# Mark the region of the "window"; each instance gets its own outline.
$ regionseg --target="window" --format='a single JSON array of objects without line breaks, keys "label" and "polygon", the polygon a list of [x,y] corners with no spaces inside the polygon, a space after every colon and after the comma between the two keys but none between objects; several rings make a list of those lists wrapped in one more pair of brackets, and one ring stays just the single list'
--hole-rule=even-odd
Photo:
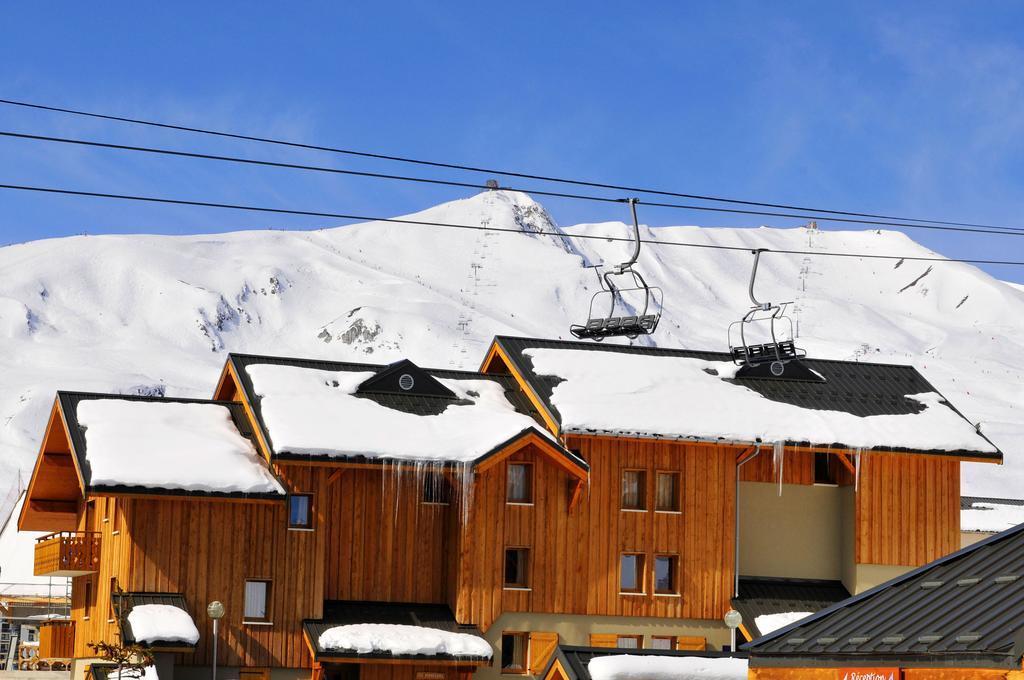
[{"label": "window", "polygon": [[528,633],[516,633],[503,633],[501,639],[501,672],[507,674],[527,674],[527,663]]},{"label": "window", "polygon": [[646,473],[641,470],[624,470],[622,476],[622,492],[621,505],[622,509],[631,510],[644,510],[646,507]]},{"label": "window", "polygon": [[505,561],[504,584],[506,588],[524,588],[528,587],[528,582],[529,550],[526,548],[507,548],[505,551]]},{"label": "window", "polygon": [[116,498],[111,499],[112,503],[111,511],[110,511],[112,522],[112,534],[117,534],[120,532],[121,522],[117,500]]},{"label": "window", "polygon": [[674,650],[676,647],[676,637],[672,636],[652,636],[651,641],[650,648],[662,650]]},{"label": "window", "polygon": [[640,554],[624,554],[621,556],[620,569],[620,592],[627,593],[644,593],[644,555]]},{"label": "window", "polygon": [[293,494],[288,497],[288,529],[312,529],[312,515],[311,510],[312,494]]},{"label": "window", "polygon": [[116,576],[109,579],[110,585],[109,596],[110,606],[109,610],[108,623],[114,623],[116,618],[116,613],[114,605],[115,600],[115,596],[118,591],[118,585]]},{"label": "window", "polygon": [[269,613],[268,606],[270,586],[270,581],[264,580],[245,580],[244,610],[243,620],[249,622],[269,622]]},{"label": "window", "polygon": [[95,601],[95,589],[91,577],[85,581],[84,590],[84,618],[90,618],[93,612]]},{"label": "window", "polygon": [[626,649],[638,649],[642,648],[643,636],[637,635],[621,635],[616,637],[616,647]]},{"label": "window", "polygon": [[449,504],[452,493],[452,488],[449,480],[442,473],[436,472],[429,472],[424,475],[422,494],[422,502],[430,504]]},{"label": "window", "polygon": [[103,523],[108,523],[110,520],[111,508],[111,504],[114,499],[109,497],[102,499],[103,515],[102,519]]},{"label": "window", "polygon": [[532,465],[525,463],[509,463],[508,468],[507,491],[507,503],[532,503],[533,498],[532,493]]},{"label": "window", "polygon": [[679,486],[680,474],[677,472],[658,472],[656,476],[656,499],[655,508],[657,511],[670,512],[674,512],[679,511],[680,507],[679,502]]},{"label": "window", "polygon": [[816,452],[814,455],[814,480],[816,484],[836,484],[837,479],[836,474],[836,462],[833,455],[823,452]]},{"label": "window", "polygon": [[677,568],[678,560],[677,556],[660,555],[655,557],[654,564],[654,579],[655,593],[660,594],[677,594]]}]

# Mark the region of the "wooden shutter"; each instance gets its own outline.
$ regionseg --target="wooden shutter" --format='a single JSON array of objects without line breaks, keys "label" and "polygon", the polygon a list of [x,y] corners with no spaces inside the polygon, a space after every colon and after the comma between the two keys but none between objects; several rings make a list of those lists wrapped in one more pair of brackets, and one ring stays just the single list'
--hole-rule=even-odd
[{"label": "wooden shutter", "polygon": [[694,651],[704,651],[706,648],[706,638],[702,637],[693,637],[679,636],[677,642],[677,650]]},{"label": "wooden shutter", "polygon": [[529,635],[530,639],[529,650],[529,670],[530,674],[537,675],[542,674],[546,666],[558,643],[558,634],[553,632],[531,632]]},{"label": "wooden shutter", "polygon": [[592,634],[590,636],[590,646],[595,647],[616,647],[618,635],[616,634]]}]

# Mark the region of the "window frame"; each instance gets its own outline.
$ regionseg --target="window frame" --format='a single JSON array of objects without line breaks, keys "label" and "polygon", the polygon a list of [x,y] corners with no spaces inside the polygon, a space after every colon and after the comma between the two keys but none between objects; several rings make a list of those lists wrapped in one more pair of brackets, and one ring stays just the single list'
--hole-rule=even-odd
[{"label": "window frame", "polygon": [[[655,473],[654,496],[654,509],[656,513],[675,514],[681,514],[682,509],[681,488],[682,490],[681,473],[675,470],[657,470]],[[673,478],[673,493],[674,507],[670,509],[659,508],[659,479],[664,476],[669,476]]]},{"label": "window frame", "polygon": [[[648,508],[648,493],[647,470],[640,468],[622,468],[620,476],[620,510],[626,512],[647,512]],[[625,504],[625,485],[626,475],[630,473],[637,473],[639,476],[639,487],[638,494],[639,506],[635,507],[630,507]]]},{"label": "window frame", "polygon": [[[632,634],[622,635],[616,634],[616,642],[615,649],[644,649],[644,636]],[[637,643],[635,647],[622,646],[618,643],[622,640],[633,640]]]},{"label": "window frame", "polygon": [[[671,650],[676,650],[678,645],[678,636],[652,635],[650,639],[651,641],[650,649],[656,649],[664,651]],[[668,647],[656,647],[654,643],[660,640],[668,641],[669,645]]]},{"label": "window frame", "polygon": [[[530,637],[528,632],[518,631],[502,631],[500,641],[499,656],[500,673],[504,675],[527,675],[529,672],[529,653]],[[506,638],[512,638],[520,641],[522,653],[522,668],[516,668],[513,666],[505,666],[504,661],[505,649],[504,647]],[[513,656],[515,656],[515,651],[513,648]]]},{"label": "window frame", "polygon": [[[506,474],[506,505],[532,506],[534,503],[534,471],[532,462],[522,461],[509,461],[507,465]],[[514,466],[523,467],[526,471],[525,496],[526,500],[515,499],[511,498],[511,471]]]},{"label": "window frame", "polygon": [[[619,595],[646,595],[646,554],[641,552],[620,552],[619,587]],[[623,580],[623,560],[627,557],[634,557],[638,558],[637,564],[634,571],[637,582],[637,589],[628,589],[624,587]]]},{"label": "window frame", "polygon": [[[287,529],[290,531],[314,531],[313,512],[313,498],[314,494],[304,492],[288,493],[287,500]],[[305,524],[292,524],[292,498],[307,498],[307,504],[306,508],[307,520]]]},{"label": "window frame", "polygon": [[[839,473],[838,462],[833,455],[827,452],[815,451],[813,462],[813,484],[819,486],[838,486]],[[821,459],[825,460],[826,468],[826,480],[819,479],[818,472],[818,463]]]},{"label": "window frame", "polygon": [[[420,503],[426,505],[431,505],[446,506],[450,505],[454,490],[449,478],[440,471],[429,471],[424,474],[420,497]],[[436,498],[428,498],[428,489],[437,489],[441,491],[440,497],[446,500],[439,500]],[[439,481],[439,484],[434,484],[435,479]]]},{"label": "window frame", "polygon": [[[531,590],[530,581],[530,563],[531,561],[530,548],[526,546],[507,546],[504,551],[503,574],[503,590],[515,590],[526,591]],[[522,577],[522,582],[518,583],[509,582],[507,579],[508,573],[508,554],[511,552],[517,552],[521,554],[521,559],[526,563],[519,565]]]},{"label": "window frame", "polygon": [[[653,591],[656,596],[680,596],[679,580],[679,567],[680,563],[679,556],[675,554],[665,553],[659,553],[654,555],[652,562],[652,587]],[[668,559],[670,562],[670,570],[671,586],[670,590],[658,590],[657,565],[660,559]]]},{"label": "window frame", "polygon": [[[244,581],[242,603],[243,614],[242,623],[245,625],[272,625],[271,608],[272,580],[264,578],[246,578]],[[253,616],[249,616],[246,607],[245,596],[249,583],[260,583],[264,584],[263,601],[264,617]]]}]

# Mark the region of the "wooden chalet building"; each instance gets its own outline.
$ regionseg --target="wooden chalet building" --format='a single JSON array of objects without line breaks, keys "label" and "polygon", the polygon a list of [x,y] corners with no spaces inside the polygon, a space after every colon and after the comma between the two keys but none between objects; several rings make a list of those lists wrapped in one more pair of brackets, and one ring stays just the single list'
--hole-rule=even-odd
[{"label": "wooden chalet building", "polygon": [[[19,521],[20,529],[56,532],[37,544],[36,573],[72,576],[76,680],[87,666],[89,641],[125,639],[157,650],[161,680],[207,678],[214,657],[207,604],[217,599],[227,608],[217,640],[219,677],[244,680],[301,678],[426,680],[542,674],[558,644],[692,650],[717,649],[729,639],[721,617],[735,602],[747,605],[741,583],[786,579],[793,589],[824,582],[854,594],[959,548],[960,462],[999,462],[1002,454],[910,367],[808,359],[788,364],[782,377],[734,367],[727,354],[497,337],[477,372],[422,369],[405,360],[389,366],[231,354],[210,401],[58,392]],[[159,625],[168,611],[186,612],[195,627]]]}]

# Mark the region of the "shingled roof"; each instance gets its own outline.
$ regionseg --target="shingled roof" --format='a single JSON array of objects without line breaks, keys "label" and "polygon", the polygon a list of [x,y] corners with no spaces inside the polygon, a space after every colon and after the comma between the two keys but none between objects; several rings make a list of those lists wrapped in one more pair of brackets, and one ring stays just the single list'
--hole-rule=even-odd
[{"label": "shingled roof", "polygon": [[751,666],[828,667],[850,665],[948,666],[1020,669],[1024,648],[1024,525],[1020,525],[928,564],[743,646],[751,654]]},{"label": "shingled roof", "polygon": [[[797,424],[784,440],[785,445],[805,445],[950,455],[1000,461],[1003,455],[912,366],[809,358],[787,364],[783,376],[773,377],[765,367],[742,368],[708,384],[719,389],[724,385],[746,388],[731,393],[738,411],[756,395],[758,410],[773,409]],[[603,428],[600,423],[583,426],[569,422],[558,406],[566,380],[559,365],[576,359],[579,352],[594,353],[592,378],[612,391],[629,375],[602,373],[601,363],[616,364],[646,358],[674,358],[686,360],[694,381],[708,380],[734,368],[729,353],[503,336],[494,339],[490,361],[495,353],[510,364],[507,368],[521,377],[538,401],[544,416],[564,433],[622,435],[722,441],[722,434],[702,436],[703,418],[691,411],[695,403],[687,405],[686,394],[680,393],[672,432],[630,431],[616,423]],[[829,418],[851,422],[845,433],[853,438],[875,422],[880,440],[864,445],[850,441],[815,441],[819,433],[798,431],[801,421],[807,429]],[[938,423],[956,434],[955,440],[930,448],[902,445],[900,439],[934,443],[937,436],[928,432]],[[639,408],[636,403],[646,394],[638,388],[622,401],[621,408]],[[736,443],[759,443],[756,432],[750,431],[750,439],[735,438]],[[665,405],[664,393],[649,406]],[[537,368],[538,357],[543,357],[544,370]],[[591,402],[605,395],[589,394]],[[663,368],[673,369],[672,363],[662,363]],[[913,436],[896,436],[911,431]]]}]

